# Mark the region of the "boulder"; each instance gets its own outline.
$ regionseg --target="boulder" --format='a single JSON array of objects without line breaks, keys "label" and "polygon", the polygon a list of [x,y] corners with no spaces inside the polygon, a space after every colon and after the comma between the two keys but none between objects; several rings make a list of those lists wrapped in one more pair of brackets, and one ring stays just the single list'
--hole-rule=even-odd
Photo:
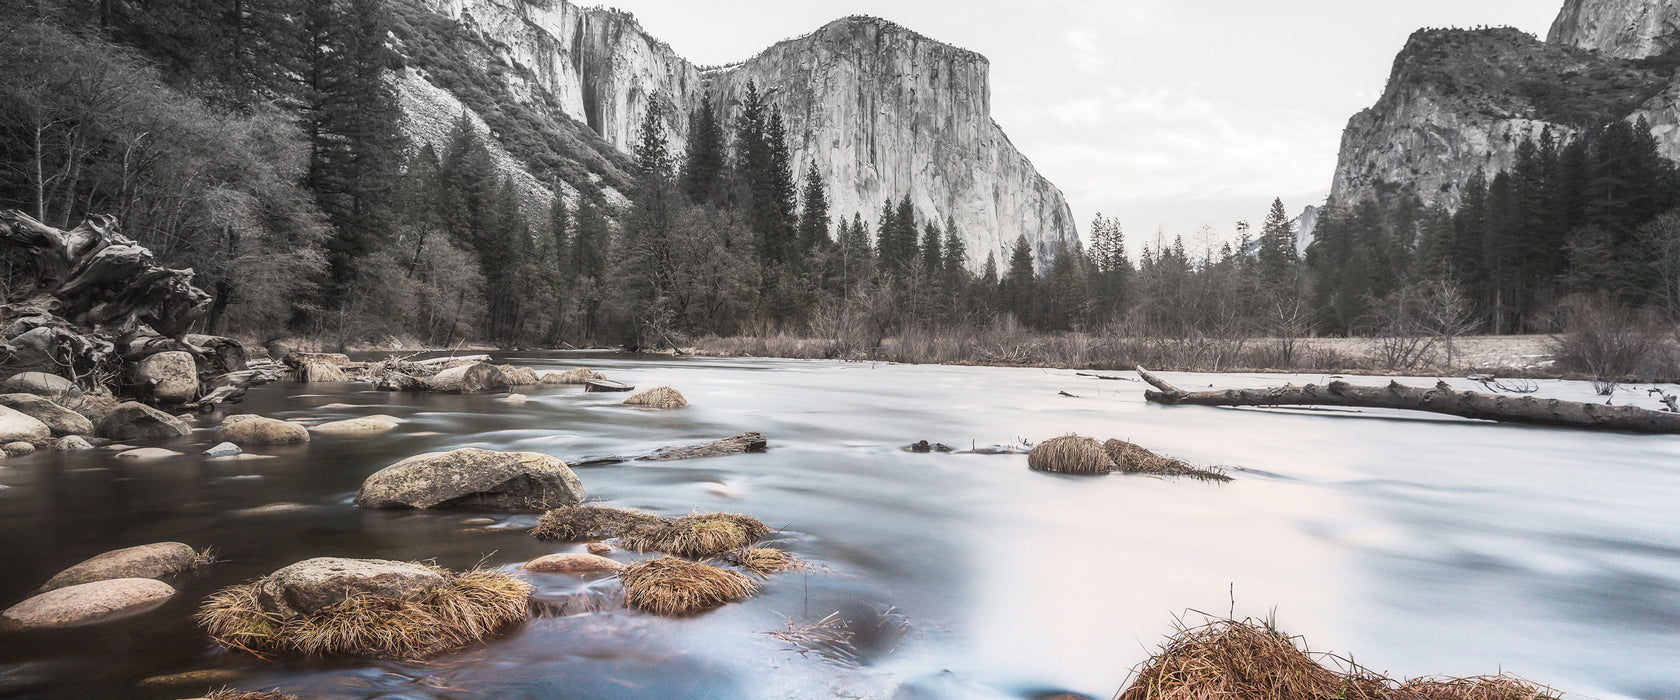
[{"label": "boulder", "polygon": [[515,405],[522,405],[528,403],[528,395],[516,393],[510,395],[504,399],[507,403]]},{"label": "boulder", "polygon": [[432,391],[447,393],[486,393],[504,391],[510,387],[509,379],[500,367],[486,363],[479,362],[444,369],[426,381]]},{"label": "boulder", "polygon": [[28,455],[33,453],[37,450],[32,443],[23,441],[8,442],[0,446],[0,452],[9,457],[15,457]]},{"label": "boulder", "polygon": [[150,387],[150,395],[162,404],[180,404],[190,402],[198,396],[199,384],[196,364],[192,355],[183,351],[168,351],[151,355],[140,361],[135,370],[135,380],[142,385]]},{"label": "boulder", "polygon": [[6,610],[2,616],[26,628],[53,628],[90,624],[149,610],[161,605],[175,595],[175,589],[163,582],[147,578],[121,578],[68,586],[34,596]]},{"label": "boulder", "polygon": [[181,420],[157,409],[135,402],[124,402],[109,411],[96,427],[96,434],[101,437],[121,441],[139,439],[165,439],[189,435],[192,429]]},{"label": "boulder", "polygon": [[76,435],[69,435],[58,440],[55,446],[56,450],[62,452],[68,452],[88,450],[93,449],[93,445],[84,438]]},{"label": "boulder", "polygon": [[58,333],[52,328],[44,326],[30,329],[14,336],[6,343],[14,363],[23,366],[50,366],[58,364],[59,360],[65,353],[58,349]]},{"label": "boulder", "polygon": [[118,459],[138,461],[146,461],[181,456],[182,453],[166,449],[153,447],[133,449],[121,452],[115,455]]},{"label": "boulder", "polygon": [[526,452],[501,452],[471,448],[444,453],[427,453],[408,458],[378,471],[366,479],[355,499],[357,505],[366,508],[432,508],[455,507],[533,512],[581,502],[585,496],[583,484],[563,461],[548,455]]},{"label": "boulder", "polygon": [[19,411],[0,405],[0,443],[7,443],[19,441],[32,441],[43,440],[52,434],[49,426],[37,419]]},{"label": "boulder", "polygon": [[24,372],[13,375],[0,385],[0,390],[9,393],[21,392],[51,397],[63,395],[75,395],[80,393],[79,388],[69,380],[57,375],[41,372]]},{"label": "boulder", "polygon": [[27,393],[0,394],[0,406],[12,409],[36,419],[46,425],[54,436],[77,435],[85,435],[93,433],[93,423],[86,417],[39,395]]},{"label": "boulder", "polygon": [[42,592],[97,581],[128,578],[158,579],[192,569],[200,563],[199,555],[188,545],[177,542],[164,542],[119,549],[94,556],[57,574],[38,590]]},{"label": "boulder", "polygon": [[218,439],[233,443],[242,447],[307,443],[309,439],[309,431],[302,425],[259,416],[240,415],[227,417],[217,432]]},{"label": "boulder", "polygon": [[615,572],[624,568],[623,564],[614,560],[594,554],[574,553],[561,553],[540,557],[525,564],[522,568],[532,571],[548,573],[571,573],[575,574],[605,572]]},{"label": "boulder", "polygon": [[258,604],[266,611],[287,618],[309,614],[342,602],[355,593],[371,594],[397,600],[418,600],[448,580],[440,571],[420,564],[391,561],[322,557],[307,560],[285,567],[263,578],[258,589]]},{"label": "boulder", "polygon": [[388,431],[393,429],[405,421],[388,415],[378,414],[359,418],[323,423],[308,429],[317,433],[334,435],[371,433]]},{"label": "boulder", "polygon": [[603,542],[591,542],[586,545],[587,551],[592,554],[604,556],[614,550],[611,546]]},{"label": "boulder", "polygon": [[238,446],[230,442],[223,442],[204,451],[203,454],[208,457],[226,457],[239,455],[243,452]]}]

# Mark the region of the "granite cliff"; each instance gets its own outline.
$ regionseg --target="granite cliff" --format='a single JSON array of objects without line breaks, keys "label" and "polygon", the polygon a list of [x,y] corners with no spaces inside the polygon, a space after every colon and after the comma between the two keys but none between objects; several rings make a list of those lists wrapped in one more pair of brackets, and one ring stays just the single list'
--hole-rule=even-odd
[{"label": "granite cliff", "polygon": [[1664,156],[1680,161],[1680,81],[1676,25],[1680,9],[1667,0],[1568,0],[1545,41],[1514,29],[1427,29],[1414,34],[1396,59],[1384,93],[1376,104],[1354,116],[1345,129],[1330,202],[1345,203],[1376,196],[1414,195],[1426,205],[1458,206],[1462,185],[1478,170],[1492,175],[1512,165],[1518,144],[1549,129],[1561,140],[1612,121],[1645,119],[1658,137]]},{"label": "granite cliff", "polygon": [[[560,169],[564,189],[572,190],[582,176],[614,190],[625,184],[625,155],[632,149],[645,114],[655,100],[663,101],[667,137],[678,152],[686,142],[686,115],[709,93],[727,121],[737,114],[749,80],[784,114],[796,174],[813,162],[826,177],[832,215],[875,217],[883,201],[908,192],[920,218],[954,218],[967,243],[973,268],[1024,233],[1045,264],[1060,242],[1078,245],[1076,225],[1061,192],[1038,173],[990,117],[989,63],[983,56],[932,40],[893,23],[865,16],[839,19],[808,35],[784,41],[741,63],[720,67],[696,66],[644,31],[630,14],[608,9],[580,8],[564,0],[405,0],[449,24],[429,33],[448,33],[469,47],[486,80],[448,80],[418,65],[405,72],[400,82],[410,113],[411,131],[423,141],[436,142],[443,119],[457,119],[450,96],[501,143],[511,162],[533,172]],[[525,132],[534,119],[541,133],[561,132],[569,142],[535,156],[511,132]],[[548,179],[541,172],[523,178],[534,192]],[[462,97],[461,91],[496,92],[495,99]]]}]

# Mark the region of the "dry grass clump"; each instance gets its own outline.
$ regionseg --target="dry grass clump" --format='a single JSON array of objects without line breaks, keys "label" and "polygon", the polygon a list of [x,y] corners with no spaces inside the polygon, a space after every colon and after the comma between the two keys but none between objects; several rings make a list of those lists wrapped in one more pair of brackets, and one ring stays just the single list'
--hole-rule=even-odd
[{"label": "dry grass clump", "polygon": [[1157,454],[1136,444],[1116,439],[1111,439],[1103,444],[1104,451],[1114,463],[1116,471],[1127,474],[1144,474],[1179,477],[1186,477],[1208,481],[1227,482],[1233,479],[1218,470],[1197,468],[1183,461]]},{"label": "dry grass clump", "polygon": [[678,617],[690,615],[751,596],[757,590],[757,584],[741,573],[668,556],[634,563],[618,574],[625,588],[627,602],[630,606],[663,616]]},{"label": "dry grass clump", "polygon": [[641,511],[603,506],[573,505],[550,510],[541,517],[537,526],[529,533],[539,539],[553,541],[581,541],[620,537],[633,530],[663,524],[663,519],[658,516]]},{"label": "dry grass clump", "polygon": [[317,657],[363,657],[415,660],[476,644],[489,636],[527,619],[530,584],[496,571],[474,570],[453,576],[418,601],[398,600],[367,593],[353,594],[341,603],[304,615],[288,618],[264,610],[257,599],[261,580],[224,589],[209,597],[194,618],[218,644],[263,656],[271,654]]},{"label": "dry grass clump", "polygon": [[686,407],[688,403],[683,395],[674,388],[667,386],[662,386],[635,394],[627,398],[623,403],[626,405],[630,405],[661,409],[674,409]]},{"label": "dry grass clump", "polygon": [[[1116,696],[1116,700],[1204,700],[1212,697],[1233,700],[1558,700],[1550,691],[1506,676],[1453,679],[1420,679],[1401,684],[1334,656],[1310,654],[1299,639],[1279,631],[1270,623],[1251,620],[1216,620],[1195,628],[1183,628],[1133,674],[1132,682]],[[1321,657],[1346,670],[1327,667],[1313,656]]]},{"label": "dry grass clump", "polygon": [[501,370],[511,386],[527,386],[541,384],[541,379],[532,368],[518,367],[511,365],[498,365],[497,368]]},{"label": "dry grass clump", "polygon": [[552,373],[542,377],[541,384],[547,384],[579,385],[587,383],[590,379],[606,379],[605,375],[586,368],[571,368],[561,373]]},{"label": "dry grass clump", "polygon": [[283,694],[275,690],[261,691],[241,691],[230,688],[223,688],[210,692],[205,696],[207,700],[296,700],[296,696]]},{"label": "dry grass clump", "polygon": [[771,574],[804,569],[808,565],[794,555],[779,549],[764,547],[750,547],[731,552],[723,557],[724,561],[760,576]]},{"label": "dry grass clump", "polygon": [[1094,439],[1071,434],[1044,441],[1035,446],[1028,454],[1029,467],[1033,470],[1067,474],[1106,474],[1114,467],[1102,444]]},{"label": "dry grass clump", "polygon": [[696,513],[651,526],[639,528],[620,534],[620,542],[627,549],[635,551],[655,551],[695,558],[709,558],[749,546],[771,532],[770,528],[757,518],[741,514],[717,513]]}]

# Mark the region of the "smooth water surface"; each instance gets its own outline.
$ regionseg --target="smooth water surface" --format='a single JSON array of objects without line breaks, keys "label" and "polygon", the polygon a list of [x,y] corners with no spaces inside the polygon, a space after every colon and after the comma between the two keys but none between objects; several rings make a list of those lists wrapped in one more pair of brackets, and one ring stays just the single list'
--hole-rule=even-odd
[{"label": "smooth water surface", "polygon": [[[154,463],[120,464],[109,454],[39,454],[0,462],[0,606],[13,604],[62,568],[109,549],[172,539],[217,550],[222,561],[176,584],[182,594],[163,608],[117,622],[56,632],[0,635],[0,694],[24,697],[144,697],[133,685],[148,676],[207,668],[240,669],[239,687],[344,698],[1035,698],[1062,691],[1109,697],[1181,617],[1274,615],[1280,628],[1391,676],[1516,674],[1587,697],[1680,698],[1680,438],[1519,427],[1396,413],[1273,411],[1147,405],[1137,381],[1105,381],[1069,371],[741,359],[644,358],[588,353],[511,353],[499,359],[543,372],[588,365],[636,386],[678,386],[692,406],[665,412],[623,407],[621,394],[584,394],[576,387],[527,387],[524,406],[486,397],[367,392],[364,385],[278,384],[257,389],[232,411],[317,422],[385,412],[410,421],[388,435],[317,438],[307,446],[260,450],[272,459],[208,461],[194,454],[214,442],[211,416],[192,437],[164,445],[191,455]],[[533,556],[583,547],[528,537],[535,515],[497,515],[492,526],[465,525],[483,512],[364,512],[350,503],[364,476],[411,454],[465,447],[545,452],[569,461],[718,439],[752,429],[770,438],[770,452],[682,462],[636,462],[578,469],[592,501],[677,515],[697,510],[751,513],[781,531],[772,537],[815,569],[770,577],[756,598],[680,622],[624,610],[566,614],[582,600],[612,601],[611,578],[531,574],[543,615],[493,643],[423,663],[266,663],[214,649],[189,619],[206,594],[315,555],[435,561],[456,570],[482,564],[512,570]],[[1069,434],[1124,438],[1197,464],[1226,466],[1237,481],[1223,485],[1115,475],[1077,478],[1029,472],[1024,455],[914,454],[900,448],[922,438],[962,449]],[[834,614],[848,623],[852,643],[795,647],[767,634]],[[1184,389],[1325,381],[1321,376],[1169,374]],[[1540,395],[1592,400],[1587,384],[1545,382]],[[1615,400],[1656,406],[1639,392],[1624,391]]]}]

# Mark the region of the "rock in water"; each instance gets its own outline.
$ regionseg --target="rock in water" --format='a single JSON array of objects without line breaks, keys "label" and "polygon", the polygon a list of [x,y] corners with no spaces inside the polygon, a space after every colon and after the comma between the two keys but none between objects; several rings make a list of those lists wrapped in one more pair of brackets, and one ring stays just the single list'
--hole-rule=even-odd
[{"label": "rock in water", "polygon": [[139,461],[147,461],[182,456],[182,453],[162,448],[142,448],[126,450],[115,455],[117,459]]},{"label": "rock in water", "polygon": [[522,568],[527,570],[548,573],[571,573],[575,574],[619,571],[624,568],[623,564],[614,560],[594,554],[572,553],[561,553],[540,557],[525,564]]},{"label": "rock in water", "polygon": [[52,397],[63,395],[75,395],[81,393],[76,385],[63,377],[42,372],[24,372],[13,375],[0,385],[0,389],[8,393],[20,392]]},{"label": "rock in water", "polygon": [[27,441],[44,440],[52,434],[49,426],[33,417],[8,407],[0,406],[0,443],[7,443],[19,441]]},{"label": "rock in water", "polygon": [[654,461],[665,461],[713,457],[752,452],[764,452],[767,448],[767,440],[761,433],[749,432],[705,444],[662,448],[654,453],[639,459]]},{"label": "rock in water", "polygon": [[81,436],[71,435],[60,439],[55,446],[56,450],[62,452],[69,452],[87,450],[93,449],[93,445]]},{"label": "rock in water", "polygon": [[323,423],[308,429],[312,432],[331,435],[359,434],[390,431],[405,421],[391,416],[379,414],[359,418]]},{"label": "rock in water", "polygon": [[564,462],[548,455],[526,452],[500,452],[471,448],[444,453],[430,453],[414,456],[387,467],[368,477],[355,499],[357,505],[366,508],[439,508],[454,507],[514,511],[539,511],[580,502],[586,495],[580,480]]},{"label": "rock in water", "polygon": [[370,560],[324,557],[306,560],[283,568],[262,579],[258,592],[258,601],[264,610],[288,618],[311,613],[341,602],[355,593],[366,593],[397,600],[419,600],[434,588],[447,582],[444,575],[435,569],[419,564],[382,560]]},{"label": "rock in water", "polygon": [[509,379],[501,368],[487,363],[473,363],[443,370],[429,379],[428,384],[432,391],[448,393],[483,393],[504,391],[510,387]]},{"label": "rock in water", "polygon": [[21,441],[0,444],[0,450],[6,457],[15,457],[28,455],[33,453],[37,450],[32,443]]},{"label": "rock in water", "polygon": [[217,433],[218,438],[243,447],[296,444],[309,442],[309,431],[302,425],[259,416],[247,415],[236,415],[225,418]]},{"label": "rock in water", "polygon": [[48,426],[53,436],[80,435],[93,434],[94,426],[89,419],[42,396],[26,393],[0,394],[0,406],[12,409],[36,419]]},{"label": "rock in water", "polygon": [[165,439],[190,435],[191,429],[187,424],[175,417],[151,407],[135,402],[124,402],[113,409],[97,424],[96,433],[100,437],[121,441],[140,439]]},{"label": "rock in water", "polygon": [[164,542],[119,549],[94,556],[57,574],[38,590],[42,592],[97,581],[127,578],[159,579],[194,568],[199,562],[198,554],[188,545],[177,542]]},{"label": "rock in water", "polygon": [[204,455],[211,458],[236,456],[242,453],[241,448],[230,442],[223,442],[208,449],[203,452]]},{"label": "rock in water", "polygon": [[123,578],[86,583],[57,589],[30,598],[5,611],[4,617],[27,628],[54,628],[96,623],[141,612],[157,607],[175,595],[175,589],[161,581],[145,578]]},{"label": "rock in water", "polygon": [[196,365],[192,355],[183,351],[159,352],[143,359],[136,367],[135,377],[138,382],[151,387],[151,394],[157,401],[167,404],[180,404],[189,402],[197,397],[199,386]]}]

